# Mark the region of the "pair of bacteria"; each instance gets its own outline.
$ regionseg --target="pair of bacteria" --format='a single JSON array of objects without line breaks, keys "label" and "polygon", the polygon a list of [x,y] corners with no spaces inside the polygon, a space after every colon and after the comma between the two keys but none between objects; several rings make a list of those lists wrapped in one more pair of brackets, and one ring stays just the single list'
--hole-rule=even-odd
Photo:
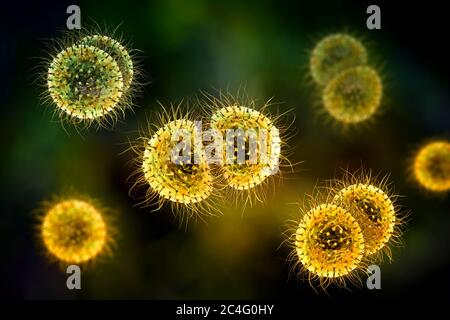
[{"label": "pair of bacteria", "polygon": [[[250,202],[261,199],[261,193],[271,176],[275,175],[282,159],[282,148],[285,143],[282,129],[278,127],[276,119],[262,110],[256,110],[253,101],[244,102],[229,95],[220,94],[218,98],[208,95],[200,102],[209,112],[209,116],[203,121],[204,127],[198,128],[192,116],[178,112],[163,112],[156,130],[147,130],[138,144],[132,147],[137,156],[135,163],[136,171],[132,176],[135,180],[135,186],[148,187],[144,203],[151,203],[156,197],[158,205],[169,204],[178,212],[187,214],[187,218],[200,217],[218,212],[217,205],[219,198],[230,198],[230,196]],[[182,130],[187,131],[190,147],[187,156],[187,161],[175,163],[170,155],[180,141],[173,139],[174,133]],[[201,139],[203,133],[197,131],[212,130],[218,134],[214,139],[219,150],[210,150],[210,144],[204,145]],[[248,134],[250,130],[258,136],[253,137]],[[259,139],[264,131],[266,139]],[[264,154],[266,161],[262,161]],[[230,139],[229,132],[233,133]]]},{"label": "pair of bacteria", "polygon": [[383,91],[383,87],[381,79],[377,71],[367,65],[368,60],[368,56],[365,48],[360,41],[349,35],[345,34],[335,34],[326,37],[319,42],[312,51],[310,59],[310,73],[312,78],[322,89],[322,103],[328,115],[337,122],[344,125],[356,125],[364,122],[373,117],[379,109],[382,99]]},{"label": "pair of bacteria", "polygon": [[[318,195],[304,211],[302,218],[292,229],[290,239],[293,250],[291,256],[295,268],[299,267],[300,274],[306,274],[309,280],[319,280],[320,285],[324,287],[333,282],[345,285],[345,279],[357,280],[360,273],[370,262],[377,262],[381,260],[385,251],[390,258],[390,244],[398,243],[403,219],[399,215],[395,203],[395,196],[390,194],[384,181],[378,183],[370,176],[361,174],[360,178],[355,176],[332,182],[330,186],[324,189],[325,194]],[[318,198],[324,201],[320,204]]]}]

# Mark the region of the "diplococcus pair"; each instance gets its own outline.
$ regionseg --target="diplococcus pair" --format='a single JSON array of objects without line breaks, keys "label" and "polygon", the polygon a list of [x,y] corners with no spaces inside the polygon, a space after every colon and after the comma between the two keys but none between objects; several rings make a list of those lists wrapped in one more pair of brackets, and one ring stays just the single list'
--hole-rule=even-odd
[{"label": "diplococcus pair", "polygon": [[362,172],[360,175],[349,175],[341,180],[334,181],[311,201],[310,206],[305,207],[301,220],[291,227],[289,238],[293,250],[290,257],[297,271],[306,276],[310,280],[318,280],[320,285],[324,287],[333,282],[344,285],[346,279],[357,280],[360,272],[371,262],[379,262],[383,257],[383,252],[391,258],[390,245],[399,242],[400,232],[404,219],[400,217],[395,201],[396,197],[390,194],[384,180],[378,183],[370,174],[364,176]]},{"label": "diplococcus pair", "polygon": [[[192,114],[180,111],[182,107],[172,107],[159,113],[159,120],[143,132],[141,138],[131,148],[135,153],[135,170],[132,179],[135,183],[132,189],[140,186],[148,189],[143,204],[159,204],[157,208],[165,204],[170,204],[176,213],[187,214],[180,218],[201,217],[220,213],[217,203],[224,193],[231,192],[236,199],[243,199],[246,203],[261,198],[261,193],[271,176],[277,175],[278,168],[285,158],[283,151],[285,143],[283,128],[278,126],[277,117],[273,117],[267,112],[265,107],[256,108],[253,100],[247,100],[220,93],[218,97],[206,94],[198,102],[209,116],[195,118]],[[177,131],[184,131],[188,134],[189,144],[188,157],[178,163],[174,162],[172,154],[180,140],[172,138]],[[215,139],[216,150],[208,150],[212,146],[204,141],[207,130],[214,130],[218,135]],[[256,159],[252,163],[251,152],[254,148]],[[266,133],[266,139],[260,139],[262,132]],[[256,137],[249,136],[249,131],[256,133]],[[230,131],[234,134],[230,140],[228,135]],[[264,155],[266,161],[262,161]]]},{"label": "diplococcus pair", "polygon": [[337,122],[344,125],[356,125],[364,122],[372,118],[379,110],[381,104],[383,93],[383,86],[381,78],[376,70],[367,65],[368,59],[366,50],[362,43],[350,35],[344,34],[334,34],[324,38],[316,45],[311,54],[310,59],[310,73],[313,80],[321,87],[322,93],[322,102],[324,109],[329,116]]},{"label": "diplococcus pair", "polygon": [[62,120],[67,120],[73,123],[88,126],[92,124],[100,126],[115,122],[131,105],[131,101],[133,94],[139,86],[138,78],[141,73],[133,56],[127,48],[118,41],[109,36],[93,33],[84,34],[80,32],[72,34],[63,40],[56,41],[49,58],[45,64],[45,99],[51,101],[56,106],[55,110]]}]

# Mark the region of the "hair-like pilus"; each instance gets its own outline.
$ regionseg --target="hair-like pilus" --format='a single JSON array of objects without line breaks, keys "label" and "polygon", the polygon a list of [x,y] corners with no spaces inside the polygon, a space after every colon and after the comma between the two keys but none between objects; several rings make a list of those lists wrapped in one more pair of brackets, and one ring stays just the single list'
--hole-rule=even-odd
[{"label": "hair-like pilus", "polygon": [[368,57],[366,50],[362,42],[354,37],[344,33],[336,33],[325,37],[319,41],[311,52],[310,61],[310,74],[312,79],[319,85],[324,86],[341,72],[353,67],[364,65],[367,63]]}]

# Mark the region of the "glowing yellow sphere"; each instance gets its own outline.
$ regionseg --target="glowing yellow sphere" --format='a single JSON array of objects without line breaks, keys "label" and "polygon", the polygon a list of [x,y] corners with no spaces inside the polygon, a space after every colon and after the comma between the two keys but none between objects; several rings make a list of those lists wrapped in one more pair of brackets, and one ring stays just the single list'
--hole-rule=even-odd
[{"label": "glowing yellow sphere", "polygon": [[76,264],[86,262],[93,259],[103,251],[107,242],[107,226],[102,216],[101,212],[90,203],[85,201],[74,199],[60,201],[53,205],[46,213],[43,219],[41,227],[41,235],[45,246],[52,255],[63,262]]},{"label": "glowing yellow sphere", "polygon": [[413,173],[415,178],[420,185],[426,189],[435,192],[445,192],[450,190],[450,142],[442,140],[444,141],[435,141],[427,144],[421,148],[414,158],[413,167]]},{"label": "glowing yellow sphere", "polygon": [[341,190],[334,198],[335,203],[340,205],[353,215],[361,227],[365,243],[365,254],[370,255],[375,253],[382,249],[389,241],[394,233],[394,229],[396,224],[396,215],[393,203],[387,194],[380,189],[372,185],[366,184],[353,184]]},{"label": "glowing yellow sphere", "polygon": [[124,90],[124,84],[121,70],[115,59],[106,52],[96,47],[87,45],[78,44],[67,48],[56,55],[50,65],[48,70],[47,79],[47,84],[50,95],[53,101],[59,109],[69,116],[82,120],[92,120],[103,117],[109,113],[113,112],[120,101]]},{"label": "glowing yellow sphere", "polygon": [[[211,127],[220,131],[224,135],[223,167],[223,175],[230,187],[239,190],[247,190],[259,185],[268,177],[277,172],[279,163],[281,148],[281,142],[279,130],[269,118],[260,112],[244,106],[235,105],[233,106],[227,106],[219,109],[211,116]],[[245,160],[240,163],[237,155],[239,146],[237,140],[230,141],[226,141],[227,131],[241,129],[243,131],[237,134],[237,138],[243,138],[244,144],[240,147],[245,149]],[[247,135],[250,131],[254,132],[256,136],[253,141],[255,141],[254,150],[251,150],[250,135]],[[234,147],[234,154],[230,156],[227,152],[230,143],[232,148]],[[254,152],[256,158],[252,159],[252,152]],[[267,139],[260,139],[264,136]]]},{"label": "glowing yellow sphere", "polygon": [[[201,152],[199,154],[197,163],[195,163],[195,158],[194,154],[196,145],[194,141],[195,131],[196,130],[194,122],[184,119],[180,119],[169,122],[159,129],[149,140],[143,155],[142,170],[144,174],[145,181],[150,185],[152,191],[165,199],[178,203],[187,204],[196,203],[208,198],[213,191],[214,177],[211,172],[209,166]],[[177,130],[184,130],[191,135],[191,163],[175,163],[172,158],[172,152],[179,141],[172,141],[172,135]]]},{"label": "glowing yellow sphere", "polygon": [[346,70],[337,75],[334,79],[330,81],[323,91],[323,103],[326,111],[336,120],[345,124],[354,124],[362,122],[372,117],[380,107],[382,96],[382,84],[381,79],[376,71],[369,67],[365,66],[361,66]]},{"label": "glowing yellow sphere", "polygon": [[364,240],[361,228],[356,220],[349,212],[342,208],[331,204],[323,204],[314,208],[308,212],[300,223],[296,232],[296,238],[295,245],[298,258],[302,265],[311,273],[319,277],[334,278],[348,275],[359,266],[364,253]]},{"label": "glowing yellow sphere", "polygon": [[351,36],[344,34],[335,34],[326,37],[319,42],[314,49],[310,58],[310,71],[313,78],[319,85],[325,85],[340,73],[350,68],[366,64],[367,62],[367,53],[361,42]]}]

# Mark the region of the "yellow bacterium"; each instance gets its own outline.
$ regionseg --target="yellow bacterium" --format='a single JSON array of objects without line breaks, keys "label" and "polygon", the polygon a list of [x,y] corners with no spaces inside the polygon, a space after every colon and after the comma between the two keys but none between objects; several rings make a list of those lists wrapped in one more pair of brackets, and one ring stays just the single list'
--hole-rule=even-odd
[{"label": "yellow bacterium", "polygon": [[391,192],[386,179],[376,179],[369,173],[365,173],[361,170],[353,175],[348,173],[340,180],[333,181],[329,189],[329,196],[333,197],[333,203],[342,207],[352,214],[361,227],[365,243],[365,259],[372,261],[382,260],[384,253],[392,260],[391,246],[399,244],[405,219],[399,212],[399,208],[396,204],[397,197]]},{"label": "yellow bacterium", "polygon": [[[220,132],[223,139],[222,159],[220,169],[225,182],[232,194],[230,196],[243,203],[244,207],[248,204],[252,205],[256,201],[263,202],[265,197],[265,189],[272,178],[281,175],[281,169],[287,166],[292,166],[286,156],[287,139],[286,135],[289,125],[283,125],[281,120],[286,114],[274,116],[269,113],[270,100],[260,107],[256,107],[256,102],[248,97],[245,93],[240,92],[235,96],[229,93],[219,92],[218,97],[205,93],[202,103],[209,114],[209,124],[212,129]],[[234,136],[230,140],[230,133]]]},{"label": "yellow bacterium", "polygon": [[337,121],[345,125],[357,124],[369,120],[379,109],[382,98],[383,88],[381,78],[375,70],[366,66],[361,66],[345,70],[340,73],[332,80],[328,83],[323,92],[322,98],[325,109],[330,116]]},{"label": "yellow bacterium", "polygon": [[139,81],[142,74],[133,52],[126,48],[119,40],[101,33],[79,32],[67,32],[63,38],[55,40],[51,48],[49,56],[45,61],[44,67],[45,89],[43,94],[44,100],[53,104],[61,120],[86,127],[95,123],[98,127],[112,125],[119,119],[132,104],[132,98],[141,85]]},{"label": "yellow bacterium", "polygon": [[439,140],[428,143],[422,146],[413,159],[412,168],[413,177],[421,187],[432,192],[441,193],[450,191],[450,142],[445,140]]},{"label": "yellow bacterium", "polygon": [[44,214],[39,227],[40,232],[40,236],[45,247],[50,256],[65,264],[82,264],[93,260],[97,257],[108,251],[111,241],[111,230],[106,221],[101,210],[92,203],[88,201],[75,198],[68,198],[45,206]]},{"label": "yellow bacterium", "polygon": [[365,255],[371,255],[376,253],[384,247],[389,241],[394,232],[394,228],[396,224],[396,219],[395,210],[392,202],[387,195],[381,190],[373,185],[359,184],[355,184],[342,189],[335,197],[335,202],[339,204],[351,212],[359,223],[363,231],[365,243]]},{"label": "yellow bacterium", "polygon": [[[131,147],[137,156],[134,161],[136,170],[130,178],[135,180],[131,190],[138,186],[144,186],[147,191],[142,203],[146,205],[153,205],[156,198],[157,210],[165,204],[170,204],[175,213],[181,213],[181,223],[184,218],[200,218],[204,216],[213,215],[218,212],[214,203],[216,196],[215,190],[216,178],[204,156],[200,140],[200,145],[195,140],[198,128],[188,114],[181,114],[180,108],[173,108],[169,111],[165,110],[161,113],[156,125],[149,126],[148,130],[143,133],[138,143]],[[174,139],[174,134],[180,131],[188,134],[190,141],[183,142],[189,142],[190,146],[187,162],[175,162],[173,156],[173,151],[182,139]]]},{"label": "yellow bacterium", "polygon": [[292,258],[296,264],[301,266],[301,272],[306,272],[310,280],[318,279],[323,287],[332,282],[344,284],[346,278],[356,278],[364,255],[364,240],[362,231],[357,221],[348,211],[341,207],[331,204],[322,204],[313,208],[305,214],[299,223],[293,239],[293,249]]},{"label": "yellow bacterium", "polygon": [[[279,132],[270,119],[258,111],[242,106],[235,105],[222,108],[216,111],[211,118],[211,127],[220,131],[226,134],[226,130],[241,128],[245,130],[254,129],[257,133],[261,129],[267,130],[267,146],[258,145],[256,150],[257,154],[261,149],[267,150],[269,157],[265,163],[250,163],[248,158],[249,150],[246,151],[247,156],[244,163],[238,163],[237,155],[233,155],[232,159],[232,163],[224,163],[223,168],[223,172],[224,178],[228,181],[228,185],[233,188],[239,190],[243,190],[250,189],[262,183],[266,178],[270,176],[278,164],[281,150],[280,146],[281,144]],[[247,135],[243,138],[245,143],[245,147],[249,148],[249,138]],[[234,149],[238,147],[234,139],[232,142]]]},{"label": "yellow bacterium", "polygon": [[93,120],[100,117],[103,117],[114,109],[121,99],[123,92],[123,81],[122,74],[118,65],[114,59],[104,51],[92,46],[78,45],[74,45],[60,52],[53,60],[48,70],[48,78],[47,82],[50,95],[58,108],[69,116],[81,120]]}]

